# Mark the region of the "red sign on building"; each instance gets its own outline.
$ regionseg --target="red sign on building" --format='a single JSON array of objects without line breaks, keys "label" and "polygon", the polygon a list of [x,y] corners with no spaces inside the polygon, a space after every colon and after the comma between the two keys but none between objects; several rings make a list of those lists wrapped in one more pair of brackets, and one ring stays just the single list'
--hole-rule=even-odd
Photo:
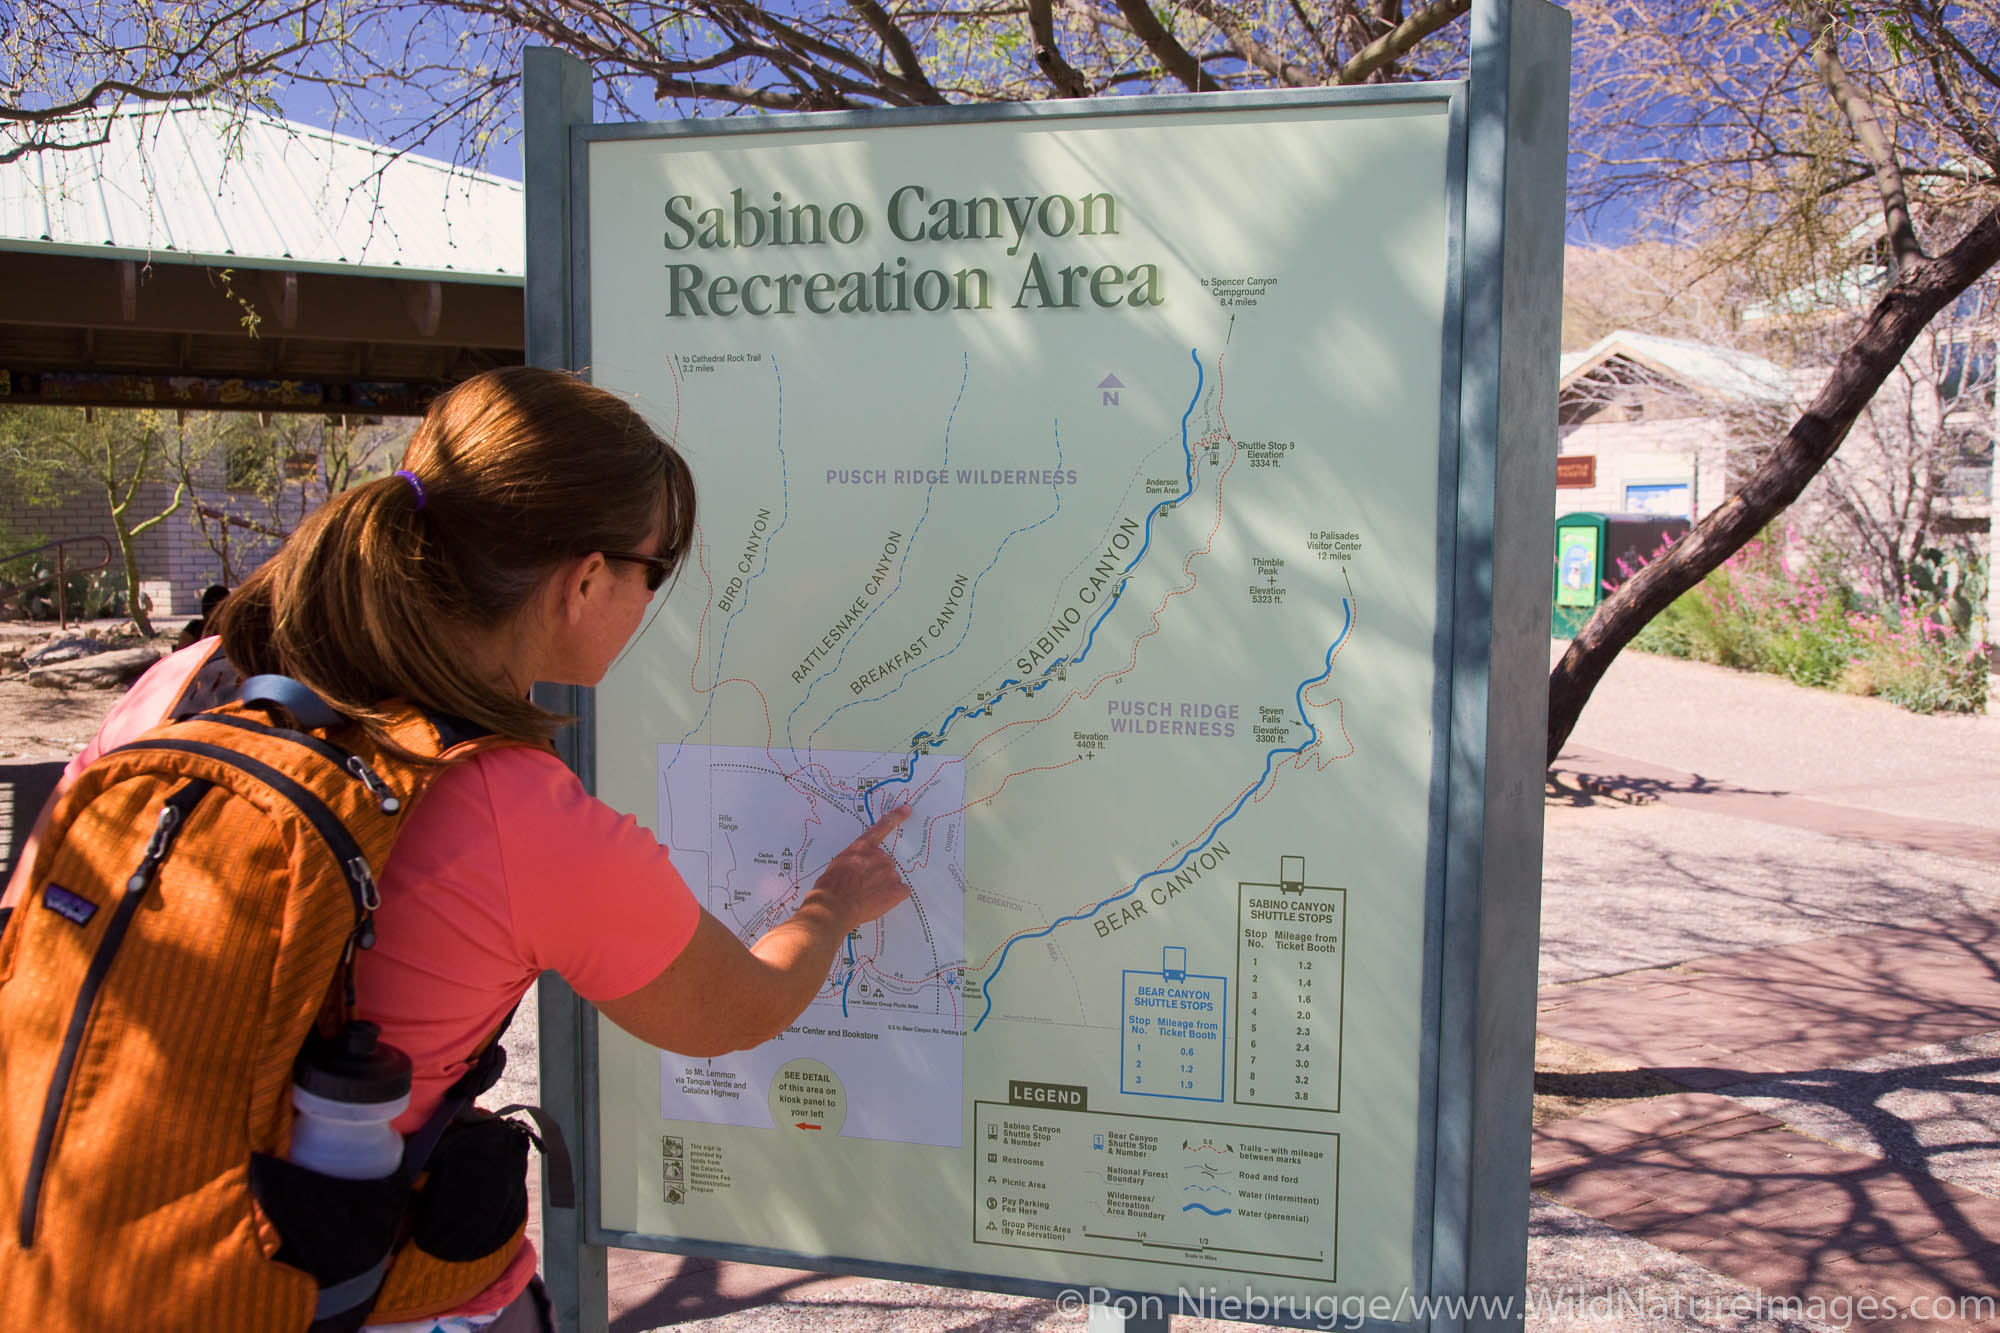
[{"label": "red sign on building", "polygon": [[1586,489],[1595,486],[1596,459],[1594,455],[1558,456],[1556,460],[1556,486],[1560,489]]}]

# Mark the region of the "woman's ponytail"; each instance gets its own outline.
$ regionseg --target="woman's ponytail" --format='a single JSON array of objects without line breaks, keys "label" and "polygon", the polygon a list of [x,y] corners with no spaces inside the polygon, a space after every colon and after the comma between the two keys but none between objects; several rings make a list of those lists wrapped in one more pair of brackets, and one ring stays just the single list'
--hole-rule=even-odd
[{"label": "woman's ponytail", "polygon": [[391,699],[412,700],[500,734],[543,739],[564,721],[477,670],[469,639],[508,621],[560,560],[592,551],[634,549],[664,518],[667,548],[685,550],[694,525],[693,488],[685,462],[623,399],[566,374],[529,367],[482,374],[452,390],[434,405],[410,443],[402,472],[349,489],[308,515],[274,557],[231,594],[217,614],[217,628],[230,661],[246,674],[275,673],[301,680],[344,714],[379,724]]}]

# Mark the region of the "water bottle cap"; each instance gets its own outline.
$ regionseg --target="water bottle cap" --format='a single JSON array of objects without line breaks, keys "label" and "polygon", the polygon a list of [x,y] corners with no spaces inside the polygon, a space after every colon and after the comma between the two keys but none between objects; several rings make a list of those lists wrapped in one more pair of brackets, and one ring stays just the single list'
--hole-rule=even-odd
[{"label": "water bottle cap", "polygon": [[381,1041],[379,1024],[358,1020],[349,1024],[341,1036],[329,1039],[316,1034],[308,1040],[294,1067],[294,1083],[306,1091],[334,1101],[364,1104],[385,1103],[406,1097],[411,1091],[412,1062],[406,1053]]}]

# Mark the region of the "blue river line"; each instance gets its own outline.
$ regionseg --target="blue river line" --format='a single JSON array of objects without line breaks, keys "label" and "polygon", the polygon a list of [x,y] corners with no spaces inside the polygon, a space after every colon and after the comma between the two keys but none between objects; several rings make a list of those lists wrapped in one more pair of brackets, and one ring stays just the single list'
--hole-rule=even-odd
[{"label": "blue river line", "polygon": [[[793,720],[806,705],[819,683],[838,672],[848,652],[874,617],[891,602],[902,586],[903,576],[929,514],[937,484],[933,482],[926,487],[922,512],[909,534],[896,565],[896,584],[877,601],[843,639],[841,648],[832,663],[810,681],[799,701],[786,716],[784,731],[786,746],[796,753],[797,744],[793,736]],[[969,377],[969,353],[962,353],[961,381],[944,428],[944,444],[940,469],[949,467],[951,435]]]},{"label": "blue river line", "polygon": [[1180,1209],[1184,1213],[1198,1209],[1206,1214],[1217,1217],[1229,1215],[1234,1211],[1230,1208],[1216,1209],[1209,1208],[1199,1203],[1187,1203]]},{"label": "blue river line", "polygon": [[777,356],[773,353],[770,358],[773,373],[776,379],[776,447],[780,470],[781,492],[781,520],[761,545],[759,568],[746,579],[735,608],[724,623],[718,642],[715,671],[702,715],[680,739],[666,768],[670,769],[678,760],[686,745],[706,723],[713,710],[716,684],[723,678],[727,639],[734,621],[747,607],[751,585],[767,570],[769,549],[786,526],[789,515],[788,465],[783,443],[783,393],[782,376]]},{"label": "blue river line", "polygon": [[1031,695],[1048,686],[1058,669],[1085,661],[1097,630],[1121,598],[1128,578],[1149,550],[1154,518],[1176,503],[1191,496],[1194,489],[1194,459],[1187,440],[1189,420],[1201,397],[1205,374],[1197,349],[1189,350],[1197,372],[1197,383],[1181,422],[1181,439],[1185,463],[1185,485],[1182,494],[1162,500],[1147,512],[1140,549],[1120,573],[1118,583],[1088,631],[1083,650],[1073,658],[1057,658],[1051,661],[1032,683],[1009,678],[993,690],[986,701],[971,706],[957,705],[935,731],[918,732],[913,738],[908,774],[879,781],[863,791],[863,815],[870,824],[874,822],[872,796],[884,787],[911,782],[918,757],[924,749],[942,744],[949,726],[960,716],[977,717],[990,713],[1000,697],[1010,688],[1021,687],[1023,695]]},{"label": "blue river line", "polygon": [[846,941],[847,956],[850,966],[843,980],[841,990],[841,997],[843,1018],[848,1017],[848,990],[858,966],[854,953],[851,934]]},{"label": "blue river line", "polygon": [[1319,731],[1306,714],[1303,700],[1304,692],[1330,678],[1334,655],[1350,631],[1352,623],[1352,603],[1343,597],[1344,625],[1327,650],[1324,669],[1317,675],[1302,682],[1295,693],[1295,705],[1309,733],[1307,740],[1297,746],[1275,748],[1267,753],[1262,776],[1210,830],[1206,838],[1192,846],[1173,864],[1142,876],[1126,889],[1081,912],[1060,918],[1045,928],[1010,939],[1003,948],[982,990],[986,1004],[972,1030],[977,1031],[991,1012],[993,987],[1012,947],[1017,943],[1046,936],[1062,925],[1089,919],[1106,907],[1133,894],[1150,879],[1175,874],[1194,856],[1206,849],[1226,826],[1269,780],[1276,758],[1299,754],[1319,740]]}]

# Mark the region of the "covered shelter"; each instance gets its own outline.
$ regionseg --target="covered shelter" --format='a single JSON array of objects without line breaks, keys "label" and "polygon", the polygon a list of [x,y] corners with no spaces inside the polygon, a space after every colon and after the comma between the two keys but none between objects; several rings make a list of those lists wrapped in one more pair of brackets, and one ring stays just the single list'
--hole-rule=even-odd
[{"label": "covered shelter", "polygon": [[451,382],[522,359],[523,201],[521,184],[295,123],[213,105],[108,113],[94,147],[29,154],[0,168],[0,403],[294,411],[374,415],[413,414]]},{"label": "covered shelter", "polygon": [[[91,146],[31,153],[0,166],[0,408],[34,406],[314,414],[351,426],[416,415],[450,384],[523,359],[524,201],[521,183],[241,109],[194,105],[103,113],[80,138]],[[140,586],[158,614],[194,614],[203,586],[256,563],[281,533],[217,464],[196,482],[180,521],[153,526],[135,538]],[[0,493],[0,532],[46,539],[109,537],[115,528],[102,487],[50,499]],[[335,482],[316,454],[301,451],[284,462],[289,513]],[[165,477],[144,482],[135,501],[142,512],[160,512],[176,491]],[[208,537],[218,523],[233,550],[219,562]]]}]

